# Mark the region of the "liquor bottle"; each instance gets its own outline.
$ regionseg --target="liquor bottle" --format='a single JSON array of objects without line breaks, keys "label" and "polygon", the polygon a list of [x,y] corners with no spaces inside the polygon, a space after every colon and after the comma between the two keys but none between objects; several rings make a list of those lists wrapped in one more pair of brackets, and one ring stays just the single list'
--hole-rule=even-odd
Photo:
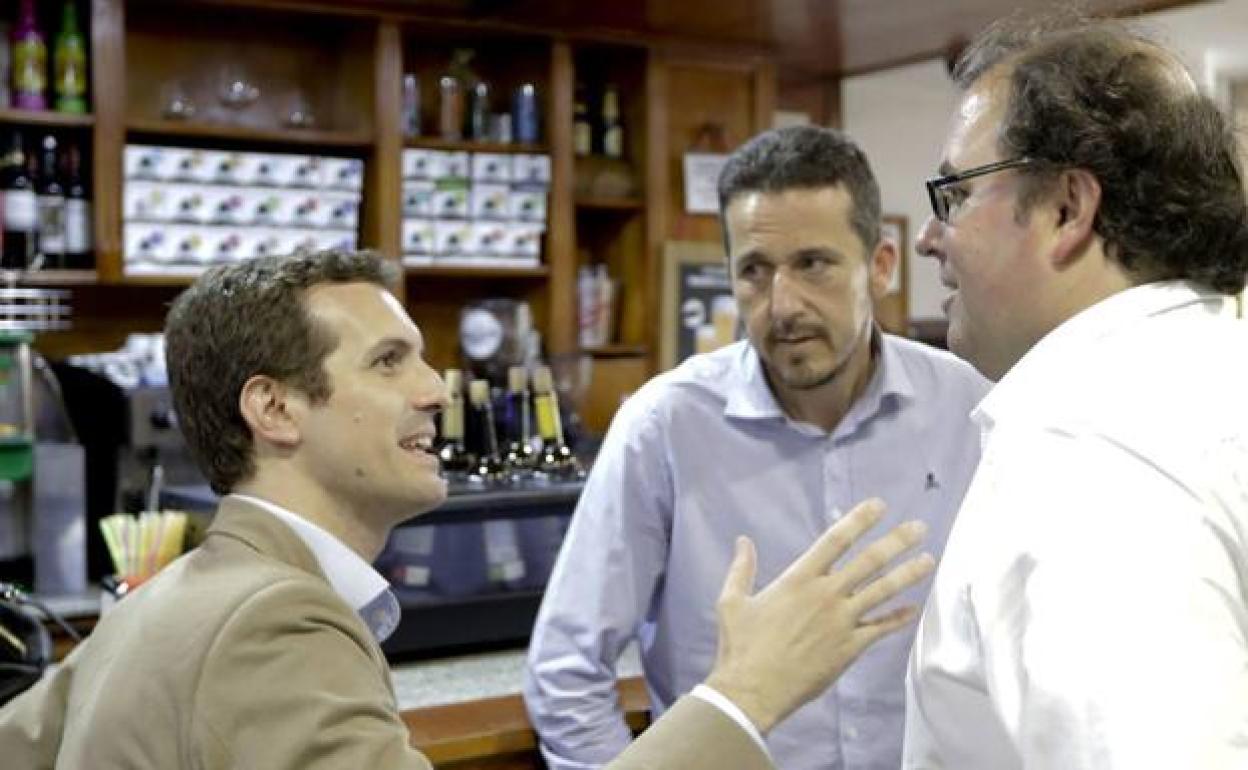
[{"label": "liquor bottle", "polygon": [[589,110],[584,88],[583,86],[578,86],[575,93],[573,135],[575,155],[580,156],[589,156],[592,152],[592,129]]},{"label": "liquor bottle", "polygon": [[38,235],[37,250],[43,256],[42,266],[49,268],[63,268],[66,249],[66,198],[58,164],[58,143],[55,137],[49,134],[42,141],[42,154],[37,176],[36,192],[37,226]]},{"label": "liquor bottle", "polygon": [[466,134],[469,138],[475,141],[487,141],[490,137],[490,86],[484,80],[479,80],[471,87],[468,115],[468,124]]},{"label": "liquor bottle", "polygon": [[452,59],[445,74],[439,80],[439,133],[442,139],[455,141],[463,138],[463,130],[465,122],[465,90],[478,80],[469,65],[476,52],[469,49],[456,49],[452,54]]},{"label": "liquor bottle", "polygon": [[72,143],[67,145],[65,155],[65,180],[66,208],[65,213],[66,267],[77,269],[87,269],[91,268],[92,233],[91,202],[83,179],[81,154],[78,145]]},{"label": "liquor bottle", "polygon": [[443,474],[450,480],[463,480],[475,467],[475,459],[465,446],[465,420],[462,372],[458,369],[447,369],[444,374],[444,382],[448,392],[448,401],[446,409],[441,413],[441,442],[439,454]]},{"label": "liquor bottle", "polygon": [[46,97],[47,48],[44,36],[38,25],[35,13],[34,0],[21,0],[17,23],[13,31],[11,44],[13,60],[12,69],[14,106],[20,109],[42,110],[47,108]]},{"label": "liquor bottle", "polygon": [[83,114],[88,110],[85,97],[87,80],[86,67],[85,43],[78,26],[75,0],[66,0],[63,7],[61,28],[58,33],[54,47],[54,88],[56,96],[55,109],[62,112]]},{"label": "liquor bottle", "polygon": [[9,152],[5,159],[3,175],[0,179],[0,186],[3,190],[3,230],[1,267],[8,270],[26,270],[35,257],[35,237],[37,221],[37,207],[34,186],[27,167],[27,160],[21,133],[15,131],[12,135]]},{"label": "liquor bottle", "polygon": [[568,479],[582,475],[579,462],[565,443],[557,396],[550,368],[543,365],[536,368],[533,375],[534,403],[539,433],[543,444],[536,465],[538,475],[548,479]]},{"label": "liquor bottle", "polygon": [[602,111],[602,150],[604,155],[613,159],[623,158],[624,136],[623,127],[620,120],[618,93],[614,85],[607,85],[603,96]]},{"label": "liquor bottle", "polygon": [[503,460],[508,472],[515,479],[524,478],[531,474],[536,461],[536,454],[530,442],[532,434],[531,422],[530,396],[527,385],[527,372],[524,366],[510,366],[508,370],[508,389],[506,400],[505,424],[507,428],[507,443]]},{"label": "liquor bottle", "polygon": [[533,83],[526,82],[517,87],[513,94],[513,113],[512,118],[514,139],[518,142],[531,144],[538,142],[538,113],[536,87]]},{"label": "liquor bottle", "polygon": [[403,76],[402,83],[402,121],[404,137],[416,137],[421,135],[421,110],[419,78],[416,74],[408,73]]},{"label": "liquor bottle", "polygon": [[490,395],[489,381],[481,379],[473,379],[469,386],[469,398],[475,417],[474,421],[479,437],[476,445],[479,453],[470,476],[475,482],[496,483],[505,480],[505,470],[498,446],[498,437]]}]

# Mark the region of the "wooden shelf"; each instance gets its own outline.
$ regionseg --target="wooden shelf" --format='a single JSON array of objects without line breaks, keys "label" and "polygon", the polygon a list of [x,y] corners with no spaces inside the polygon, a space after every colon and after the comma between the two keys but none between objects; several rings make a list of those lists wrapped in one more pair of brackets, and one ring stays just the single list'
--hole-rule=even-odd
[{"label": "wooden shelf", "polygon": [[317,147],[331,147],[361,150],[368,148],[372,143],[372,137],[368,132],[286,128],[276,129],[265,129],[245,126],[189,121],[153,120],[132,120],[127,123],[127,131],[135,135],[262,143],[272,145],[284,144]]},{"label": "wooden shelf", "polygon": [[536,144],[503,143],[462,140],[449,140],[433,137],[409,137],[404,140],[405,147],[450,151],[464,151],[482,153],[521,154],[549,154],[549,149],[546,145]]},{"label": "wooden shelf", "polygon": [[0,113],[0,124],[23,124],[67,128],[89,128],[95,125],[94,115],[89,114],[77,114],[57,112],[52,110],[29,110],[9,108],[1,108]]},{"label": "wooden shelf", "polygon": [[141,286],[168,286],[175,287],[191,285],[198,276],[186,274],[145,274],[135,275],[131,274],[122,276],[120,283],[124,285]]},{"label": "wooden shelf", "polygon": [[594,357],[607,358],[622,358],[643,357],[648,355],[649,350],[647,346],[641,345],[616,343],[600,346],[582,348],[582,352]]},{"label": "wooden shelf", "polygon": [[432,265],[428,266],[405,266],[406,276],[413,277],[433,277],[478,279],[501,278],[546,278],[549,274],[549,268],[545,266],[515,268],[493,267],[445,266]]},{"label": "wooden shelf", "polygon": [[585,196],[576,198],[575,203],[578,210],[593,211],[607,211],[634,212],[643,210],[645,204],[640,198],[624,197],[595,197]]},{"label": "wooden shelf", "polygon": [[99,281],[96,270],[76,269],[49,269],[28,273],[23,273],[18,280],[18,285],[33,286],[53,286],[94,284]]}]

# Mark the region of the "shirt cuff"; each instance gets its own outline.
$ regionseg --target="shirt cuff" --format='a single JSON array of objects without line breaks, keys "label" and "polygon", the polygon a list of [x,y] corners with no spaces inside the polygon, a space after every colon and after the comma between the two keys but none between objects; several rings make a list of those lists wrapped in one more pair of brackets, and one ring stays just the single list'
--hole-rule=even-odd
[{"label": "shirt cuff", "polygon": [[699,698],[717,708],[741,727],[757,745],[766,757],[771,758],[764,740],[758,730],[737,705],[717,691],[704,684],[699,684],[692,690],[691,695]]}]

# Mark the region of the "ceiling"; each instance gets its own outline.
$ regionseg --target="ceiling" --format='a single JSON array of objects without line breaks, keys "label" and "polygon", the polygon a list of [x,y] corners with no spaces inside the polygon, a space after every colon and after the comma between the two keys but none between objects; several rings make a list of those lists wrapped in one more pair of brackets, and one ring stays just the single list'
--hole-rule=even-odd
[{"label": "ceiling", "polygon": [[211,3],[313,10],[335,14],[381,12],[417,23],[424,21],[616,41],[702,45],[776,54],[782,80],[792,82],[855,74],[944,55],[995,19],[1017,10],[1027,11],[1077,4],[1098,13],[1126,14],[1190,5],[1210,5],[1206,0],[944,0],[596,0],[342,0],[198,0]]},{"label": "ceiling", "polygon": [[[599,34],[753,46],[777,52],[782,76],[788,80],[851,74],[942,55],[959,42],[970,38],[989,22],[1016,9],[1031,10],[1053,7],[1052,0],[797,0],[602,0],[588,3],[581,0],[465,0],[474,17],[487,16],[513,23],[586,31]],[[1099,12],[1120,14],[1190,4],[1190,0],[1084,0],[1087,7]]]}]

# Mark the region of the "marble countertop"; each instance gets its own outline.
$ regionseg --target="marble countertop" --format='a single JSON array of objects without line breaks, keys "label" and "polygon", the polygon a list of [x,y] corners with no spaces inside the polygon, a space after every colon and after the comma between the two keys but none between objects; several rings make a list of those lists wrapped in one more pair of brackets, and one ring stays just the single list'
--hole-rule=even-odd
[{"label": "marble countertop", "polygon": [[[507,650],[393,664],[392,677],[400,710],[409,710],[517,694],[521,693],[525,653],[524,649]],[[101,593],[94,591],[75,596],[39,597],[50,610],[69,618],[99,614]],[[641,676],[639,652],[635,644],[626,649],[617,666],[618,677],[623,678]]]},{"label": "marble countertop", "polygon": [[[525,650],[516,649],[392,665],[392,675],[400,710],[409,710],[516,694],[521,693]],[[617,669],[619,678],[639,676],[642,671],[636,645],[630,645],[620,659]]]}]

